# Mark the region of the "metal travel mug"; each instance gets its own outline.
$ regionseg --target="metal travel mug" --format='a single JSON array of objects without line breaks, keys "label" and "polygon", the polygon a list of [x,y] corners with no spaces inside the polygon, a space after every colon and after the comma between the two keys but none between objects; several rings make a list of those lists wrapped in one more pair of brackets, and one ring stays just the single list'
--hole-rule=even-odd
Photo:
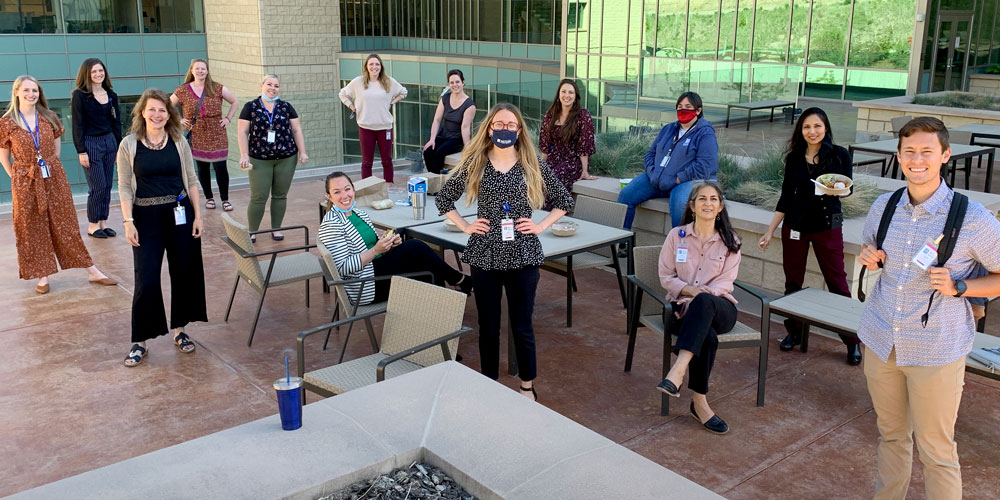
[{"label": "metal travel mug", "polygon": [[410,194],[410,199],[413,210],[414,220],[422,220],[425,218],[426,206],[426,200],[427,194],[424,192],[415,192]]},{"label": "metal travel mug", "polygon": [[273,386],[276,391],[282,429],[287,431],[299,429],[302,425],[302,408],[301,395],[303,379],[299,377],[291,377],[289,378],[281,378],[274,382]]}]

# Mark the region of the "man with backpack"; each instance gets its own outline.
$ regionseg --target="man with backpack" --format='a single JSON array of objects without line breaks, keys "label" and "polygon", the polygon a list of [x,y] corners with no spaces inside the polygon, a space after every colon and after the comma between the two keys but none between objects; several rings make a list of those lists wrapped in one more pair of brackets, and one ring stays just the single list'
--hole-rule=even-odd
[{"label": "man with backpack", "polygon": [[[859,337],[866,346],[864,368],[880,434],[875,499],[905,499],[911,473],[914,434],[924,471],[926,497],[934,499],[956,499],[962,496],[961,474],[954,432],[964,381],[965,357],[971,350],[975,334],[973,315],[967,298],[1000,296],[1000,223],[986,208],[951,190],[942,179],[942,168],[950,159],[949,135],[943,123],[936,118],[922,117],[910,121],[900,130],[897,157],[907,181],[905,192],[880,196],[873,205],[865,224],[859,262],[869,270],[884,268],[871,293],[859,326]],[[984,277],[975,271],[980,265],[990,272]]]}]

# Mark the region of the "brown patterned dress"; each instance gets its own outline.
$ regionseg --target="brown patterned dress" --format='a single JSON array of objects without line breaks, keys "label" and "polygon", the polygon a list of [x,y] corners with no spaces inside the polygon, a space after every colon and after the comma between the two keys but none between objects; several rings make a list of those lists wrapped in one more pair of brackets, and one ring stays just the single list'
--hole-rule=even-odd
[{"label": "brown patterned dress", "polygon": [[60,269],[91,267],[93,263],[83,242],[68,180],[64,169],[56,154],[54,141],[64,133],[39,116],[41,154],[50,170],[50,177],[43,180],[41,171],[36,161],[36,153],[31,133],[17,125],[11,116],[0,118],[0,149],[9,149],[13,157],[13,166],[11,179],[13,220],[20,278],[26,280],[40,278],[54,274]]},{"label": "brown patterned dress", "polygon": [[181,103],[183,118],[194,121],[194,125],[191,131],[191,148],[193,158],[198,161],[213,162],[226,160],[228,156],[228,137],[225,129],[219,125],[223,117],[222,110],[223,99],[222,94],[223,85],[214,82],[213,89],[214,96],[205,95],[200,107],[198,106],[200,95],[195,93],[190,84],[182,84],[175,89],[174,94]]}]

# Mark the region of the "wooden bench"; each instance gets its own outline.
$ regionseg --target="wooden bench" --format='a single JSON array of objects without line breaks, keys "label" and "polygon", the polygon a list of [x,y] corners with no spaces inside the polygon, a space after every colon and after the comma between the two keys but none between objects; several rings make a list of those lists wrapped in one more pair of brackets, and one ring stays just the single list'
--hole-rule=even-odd
[{"label": "wooden bench", "polygon": [[[775,313],[840,334],[856,337],[861,317],[866,307],[863,303],[855,299],[812,288],[807,288],[770,302],[768,316]],[[1000,381],[1000,373],[991,372],[986,366],[967,357],[965,370]],[[976,331],[973,348],[1000,346],[1000,338]],[[800,347],[801,352],[807,352],[809,335],[808,331],[803,335]]]},{"label": "wooden bench", "polygon": [[761,101],[742,103],[727,103],[726,128],[729,127],[731,108],[737,108],[747,110],[746,130],[749,130],[751,115],[753,111],[770,109],[770,121],[773,122],[775,108],[789,106],[795,108],[795,102],[779,100],[770,100],[766,101]]}]

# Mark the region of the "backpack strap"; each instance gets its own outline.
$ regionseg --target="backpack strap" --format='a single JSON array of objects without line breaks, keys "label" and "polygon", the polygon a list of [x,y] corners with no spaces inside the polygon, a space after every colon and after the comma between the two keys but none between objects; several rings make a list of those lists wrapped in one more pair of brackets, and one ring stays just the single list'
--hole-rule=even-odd
[{"label": "backpack strap", "polygon": [[[937,262],[938,267],[944,266],[952,254],[967,211],[968,203],[968,197],[958,192],[954,192],[953,197],[943,232],[943,238],[939,246]],[[936,291],[932,291],[931,295],[929,299],[927,309],[921,317],[922,326],[926,327]]]},{"label": "backpack strap", "polygon": [[[906,191],[906,186],[894,192],[890,197],[886,206],[882,214],[876,235],[876,249],[881,250],[894,213],[899,202]],[[858,285],[857,296],[861,302],[865,302],[866,296],[863,290],[864,284],[865,266],[861,266],[858,281]],[[879,268],[883,264],[879,261]]]}]

